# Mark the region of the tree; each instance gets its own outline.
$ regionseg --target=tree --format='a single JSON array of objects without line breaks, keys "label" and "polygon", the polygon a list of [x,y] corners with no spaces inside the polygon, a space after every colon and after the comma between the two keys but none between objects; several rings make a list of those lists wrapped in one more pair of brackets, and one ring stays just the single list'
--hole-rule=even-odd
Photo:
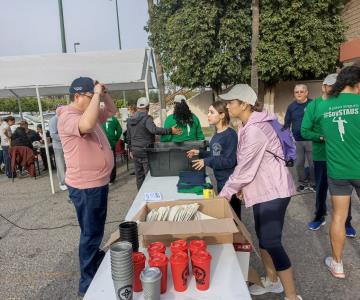
[{"label": "tree", "polygon": [[256,57],[257,49],[259,41],[259,0],[252,0],[251,8],[252,12],[252,28],[251,49],[251,85],[255,92],[258,93],[258,86],[259,82],[258,73],[258,69]]},{"label": "tree", "polygon": [[250,1],[230,0],[190,0],[186,1],[176,0],[163,0],[153,9],[147,29],[150,33],[150,45],[155,48],[159,55],[162,65],[174,84],[184,87],[193,88],[201,86],[211,86],[216,93],[220,92],[223,84],[231,84],[242,81],[248,81],[250,76],[250,40],[251,24]]},{"label": "tree", "polygon": [[311,79],[321,78],[330,72],[334,72],[338,64],[339,46],[344,40],[344,26],[341,20],[340,16],[345,0],[319,0],[315,1],[305,0],[294,0],[290,1],[276,0],[262,0],[260,3],[260,39],[258,47],[257,59],[260,79],[264,81],[267,89],[267,97],[268,102],[273,103],[274,94],[273,93],[276,83],[281,80],[288,80]]}]

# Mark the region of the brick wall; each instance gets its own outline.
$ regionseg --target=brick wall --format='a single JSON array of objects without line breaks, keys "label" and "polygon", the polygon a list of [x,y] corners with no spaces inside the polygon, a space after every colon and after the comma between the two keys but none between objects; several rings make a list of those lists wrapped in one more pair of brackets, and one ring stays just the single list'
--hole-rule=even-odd
[{"label": "brick wall", "polygon": [[347,39],[347,40],[351,40],[355,39],[360,38],[360,0],[350,0],[346,5],[343,12],[343,16],[342,16],[345,23],[349,26],[345,34]]}]

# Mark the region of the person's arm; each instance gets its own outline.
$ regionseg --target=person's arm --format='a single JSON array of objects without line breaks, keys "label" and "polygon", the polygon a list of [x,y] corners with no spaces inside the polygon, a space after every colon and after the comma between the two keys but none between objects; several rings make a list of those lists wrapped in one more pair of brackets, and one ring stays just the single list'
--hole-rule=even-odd
[{"label": "person's arm", "polygon": [[131,151],[131,132],[129,126],[130,128],[129,122],[127,122],[126,138],[127,143],[129,151]]},{"label": "person's arm", "polygon": [[[160,141],[163,142],[171,142],[172,140],[172,135],[170,134],[166,134],[168,135],[163,135],[160,137]],[[172,126],[172,117],[170,116],[168,116],[165,121],[164,126],[164,128],[171,128]]]},{"label": "person's arm", "polygon": [[94,94],[91,100],[89,105],[84,112],[80,118],[78,126],[81,134],[91,133],[94,129],[98,121],[99,117],[100,109],[99,104],[100,106],[100,98],[102,90],[102,86],[100,84],[96,84],[94,88]]},{"label": "person's arm", "polygon": [[204,140],[205,138],[204,134],[203,134],[200,122],[198,118],[194,115],[193,114],[194,118],[194,122],[196,119],[196,140]]},{"label": "person's arm", "polygon": [[105,86],[103,86],[104,90],[104,91],[101,95],[101,101],[102,99],[105,106],[104,108],[100,109],[100,113],[99,118],[100,123],[105,123],[107,119],[111,116],[115,115],[117,111],[117,109],[111,97],[108,93]]},{"label": "person's arm", "polygon": [[3,128],[3,132],[5,136],[9,139],[11,138],[12,134],[8,132],[10,131],[8,129],[10,126],[8,124],[6,128]]},{"label": "person's arm", "polygon": [[172,128],[163,128],[157,127],[152,118],[150,117],[148,117],[146,121],[145,126],[150,133],[157,135],[167,135],[172,134]]},{"label": "person's arm", "polygon": [[315,107],[316,109],[315,101],[312,101],[307,105],[301,125],[301,136],[305,139],[310,140],[316,142],[322,142],[323,135],[321,133],[314,131],[315,113]]},{"label": "person's arm", "polygon": [[233,155],[236,153],[237,149],[237,138],[233,138],[230,134],[223,143],[221,143],[222,148],[221,155],[217,156],[212,156],[205,158],[204,157],[204,161],[205,165],[210,167],[213,169],[221,170],[222,169],[229,169],[235,166],[236,164],[236,155]]},{"label": "person's arm", "polygon": [[57,117],[53,117],[49,122],[49,130],[51,138],[56,141],[60,141],[60,138],[58,134],[57,123]]},{"label": "person's arm", "polygon": [[115,127],[116,134],[115,136],[117,142],[120,138],[122,134],[122,128],[117,118],[114,117]]},{"label": "person's arm", "polygon": [[267,138],[262,130],[254,126],[250,126],[247,130],[243,139],[243,143],[241,144],[240,151],[236,156],[239,157],[237,166],[235,168],[233,174],[229,178],[221,192],[220,196],[224,197],[229,200],[230,200],[232,196],[240,191],[243,187],[252,182],[257,172],[264,155],[268,142]]},{"label": "person's arm", "polygon": [[283,128],[286,129],[291,127],[292,120],[291,113],[291,105],[292,105],[291,103],[288,107],[285,115],[284,124]]},{"label": "person's arm", "polygon": [[199,152],[199,158],[206,158],[211,156],[211,152],[209,151],[205,151],[207,150],[200,149]]}]

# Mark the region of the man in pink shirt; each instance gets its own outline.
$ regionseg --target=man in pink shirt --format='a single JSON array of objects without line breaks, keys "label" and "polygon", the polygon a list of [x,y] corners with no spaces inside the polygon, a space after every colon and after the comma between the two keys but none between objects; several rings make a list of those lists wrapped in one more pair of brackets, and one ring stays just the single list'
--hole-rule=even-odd
[{"label": "man in pink shirt", "polygon": [[[111,171],[114,163],[112,152],[107,139],[101,127],[108,117],[114,115],[117,110],[104,85],[98,83],[87,77],[81,77],[74,80],[69,88],[71,104],[57,108],[58,124],[58,131],[63,148],[65,161],[67,167],[65,181],[69,191],[69,196],[75,207],[79,224],[81,229],[79,248],[79,259],[81,276],[79,286],[79,295],[84,295],[90,284],[104,255],[99,249],[103,236],[107,210],[108,186]],[[100,108],[100,102],[104,102],[104,108]]]}]

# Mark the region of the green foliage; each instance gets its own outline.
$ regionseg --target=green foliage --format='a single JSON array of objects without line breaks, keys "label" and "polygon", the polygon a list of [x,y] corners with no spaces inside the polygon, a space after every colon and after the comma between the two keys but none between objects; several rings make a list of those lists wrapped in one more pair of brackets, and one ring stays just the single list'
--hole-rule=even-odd
[{"label": "green foliage", "polygon": [[169,76],[171,81],[179,86],[193,88],[200,86],[210,86],[219,92],[222,84],[230,84],[240,81],[245,81],[249,80],[251,18],[250,1],[230,0],[219,1],[191,0],[184,1],[176,0],[162,0],[154,9],[149,21],[147,29],[150,33],[150,44],[159,53],[160,59],[165,71]]},{"label": "green foliage", "polygon": [[[66,99],[53,97],[54,98],[45,98],[41,99],[42,107],[43,111],[51,111],[55,110],[57,106],[61,105],[65,105],[68,101]],[[19,111],[18,102],[16,98],[9,98],[7,99],[0,99],[0,111],[5,112],[9,112],[18,113]],[[20,100],[21,107],[23,112],[38,112],[38,103],[36,98],[28,97],[22,98]]]},{"label": "green foliage", "polygon": [[344,32],[345,28],[340,18],[343,5],[346,1],[342,0],[319,0],[315,1],[305,0],[261,0],[260,5],[260,39],[257,56],[260,79],[271,85],[281,80],[313,79],[322,77],[330,72],[334,72],[338,63],[339,47],[344,40]]}]

